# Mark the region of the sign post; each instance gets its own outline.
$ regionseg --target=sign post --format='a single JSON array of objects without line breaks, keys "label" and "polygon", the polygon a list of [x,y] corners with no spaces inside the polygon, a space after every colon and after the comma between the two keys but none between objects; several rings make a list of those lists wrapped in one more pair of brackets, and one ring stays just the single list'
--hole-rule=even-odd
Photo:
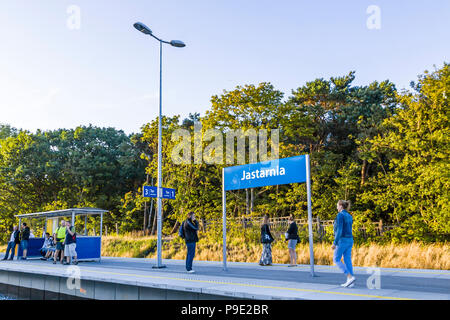
[{"label": "sign post", "polygon": [[309,232],[310,260],[311,276],[314,276],[314,263],[313,244],[312,221],[311,196],[310,173],[310,162],[309,155],[303,155],[294,157],[279,159],[257,163],[223,168],[222,175],[222,184],[223,228],[223,270],[226,271],[227,267],[226,261],[227,257],[226,246],[226,191],[285,184],[296,183],[306,183],[307,191],[308,220]]},{"label": "sign post", "polygon": [[225,168],[223,168],[222,171],[222,193],[223,213],[223,270],[227,272],[226,255],[227,257],[226,242],[226,199],[225,180]]},{"label": "sign post", "polygon": [[310,268],[311,276],[314,277],[314,261],[313,240],[312,219],[312,214],[311,195],[311,191],[310,170],[310,159],[309,155],[305,155],[306,165],[306,178],[307,196],[308,218],[309,239],[310,259]]},{"label": "sign post", "polygon": [[[176,195],[176,191],[175,189],[155,187],[156,186],[144,186],[142,192],[143,190],[143,197],[148,198],[158,198],[158,208],[161,208],[162,199],[170,199],[174,200]],[[157,220],[158,228],[157,242],[158,244],[157,261],[157,265],[152,268],[166,268],[162,264],[161,251],[161,243],[162,239],[161,228],[161,218],[158,214]]]}]

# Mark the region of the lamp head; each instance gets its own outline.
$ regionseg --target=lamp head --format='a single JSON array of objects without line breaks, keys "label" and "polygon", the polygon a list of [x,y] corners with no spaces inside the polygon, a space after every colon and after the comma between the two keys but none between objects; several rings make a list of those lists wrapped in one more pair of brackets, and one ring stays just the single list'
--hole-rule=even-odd
[{"label": "lamp head", "polygon": [[186,46],[182,41],[178,40],[174,40],[170,41],[170,43],[172,46],[181,48]]},{"label": "lamp head", "polygon": [[149,28],[144,24],[140,22],[136,22],[135,24],[134,22],[134,27],[139,31],[145,34],[150,35],[152,34],[152,32],[150,28]]}]

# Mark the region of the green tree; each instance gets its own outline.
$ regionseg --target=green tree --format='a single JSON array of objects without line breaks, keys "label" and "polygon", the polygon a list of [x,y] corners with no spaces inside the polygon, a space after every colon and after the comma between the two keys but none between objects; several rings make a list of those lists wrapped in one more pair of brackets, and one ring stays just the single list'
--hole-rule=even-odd
[{"label": "green tree", "polygon": [[449,102],[447,94],[450,90],[450,66],[446,64],[441,68],[432,73],[425,72],[414,85],[415,93],[405,92],[399,97],[401,108],[396,115],[385,120],[384,125],[384,132],[370,141],[371,145],[370,152],[374,155],[373,159],[382,158],[388,158],[388,165],[384,165],[382,161],[377,162],[383,168],[371,180],[372,188],[361,196],[372,203],[376,210],[389,212],[390,220],[402,226],[393,232],[396,239],[405,240],[423,240],[444,239],[450,234],[450,220],[449,195],[448,191],[450,186],[449,174],[450,170],[449,155],[450,149]]}]

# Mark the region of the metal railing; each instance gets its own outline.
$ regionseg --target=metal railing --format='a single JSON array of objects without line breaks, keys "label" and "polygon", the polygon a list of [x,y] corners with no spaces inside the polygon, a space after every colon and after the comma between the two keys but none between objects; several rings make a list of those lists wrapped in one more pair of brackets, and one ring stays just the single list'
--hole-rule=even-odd
[{"label": "metal railing", "polygon": [[[263,216],[257,216],[249,217],[247,216],[240,217],[232,217],[228,218],[228,221],[233,223],[242,225],[243,229],[252,228],[259,228],[262,224]],[[318,233],[320,240],[326,235],[326,227],[333,226],[335,220],[320,220],[320,218],[312,218],[313,229]],[[274,217],[269,219],[269,224],[272,230],[287,230],[289,225],[288,221],[289,217]],[[389,231],[397,226],[385,225],[380,219],[378,222],[370,222],[372,225],[375,232],[376,236],[382,236],[384,232]],[[215,219],[205,220],[205,219],[201,221],[201,227],[202,231],[206,231],[211,224],[221,223],[222,219]],[[308,223],[308,219],[302,219],[298,218],[294,219],[299,228],[307,227]],[[368,227],[365,226],[357,228],[365,239],[368,235]]]}]

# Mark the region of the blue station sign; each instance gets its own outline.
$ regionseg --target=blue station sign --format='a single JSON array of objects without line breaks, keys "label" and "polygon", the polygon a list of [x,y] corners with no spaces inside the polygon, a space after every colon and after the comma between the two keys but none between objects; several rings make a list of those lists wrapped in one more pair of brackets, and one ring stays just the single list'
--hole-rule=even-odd
[{"label": "blue station sign", "polygon": [[273,160],[257,163],[224,168],[224,191],[259,187],[274,185],[278,185],[294,183],[301,183],[306,182],[306,155]]}]

